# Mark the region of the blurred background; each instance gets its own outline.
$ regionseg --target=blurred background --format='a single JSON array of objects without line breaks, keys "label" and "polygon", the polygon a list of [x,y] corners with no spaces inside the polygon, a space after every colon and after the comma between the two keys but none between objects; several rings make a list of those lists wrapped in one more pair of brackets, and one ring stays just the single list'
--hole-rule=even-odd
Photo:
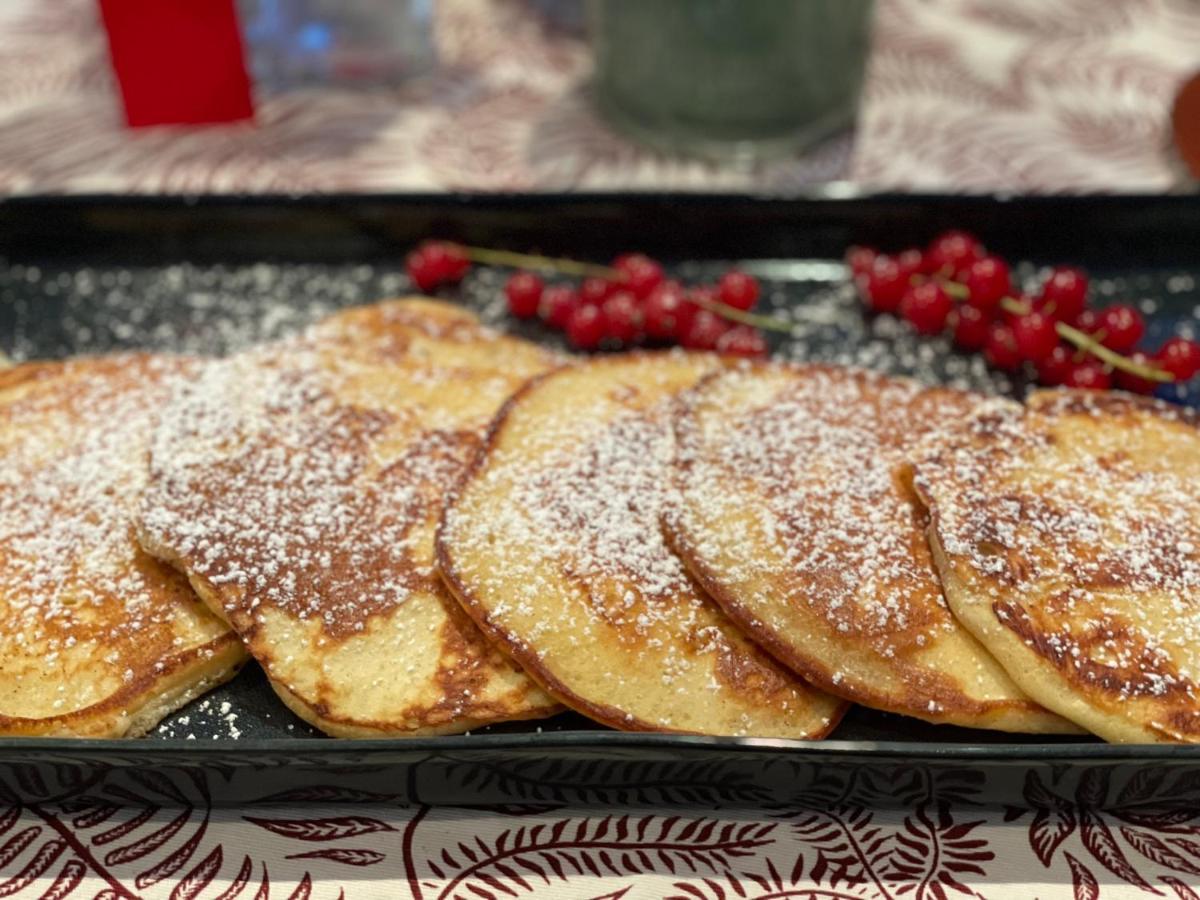
[{"label": "blurred background", "polygon": [[0,193],[89,192],[697,190],[788,192],[849,181],[867,189],[1028,192],[1192,190],[1184,160],[1200,116],[1183,89],[1200,65],[1200,3],[1190,0],[502,0],[4,0],[0,5]]}]

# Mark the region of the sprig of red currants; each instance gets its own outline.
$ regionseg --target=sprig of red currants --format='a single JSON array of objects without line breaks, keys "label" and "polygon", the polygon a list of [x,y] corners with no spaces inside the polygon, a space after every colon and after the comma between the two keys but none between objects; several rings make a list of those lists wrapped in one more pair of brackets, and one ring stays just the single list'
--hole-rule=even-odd
[{"label": "sprig of red currants", "polygon": [[[520,319],[538,318],[564,333],[574,349],[623,348],[651,343],[679,345],[689,349],[712,350],[730,355],[760,357],[768,352],[762,329],[791,330],[787,324],[752,312],[761,292],[757,279],[735,268],[725,272],[715,285],[685,285],[666,277],[661,264],[641,253],[622,254],[607,266],[485,248],[467,247],[442,241],[425,241],[406,257],[406,271],[419,290],[429,292],[441,285],[457,283],[466,275],[471,261],[517,268],[504,287],[509,313]],[[578,283],[547,283],[537,272],[580,277]]]},{"label": "sprig of red currants", "polygon": [[965,351],[981,351],[991,367],[1012,373],[1028,367],[1042,384],[1103,390],[1115,386],[1136,393],[1152,393],[1160,384],[1188,381],[1200,373],[1200,342],[1172,336],[1153,355],[1135,349],[1145,332],[1145,322],[1137,309],[1124,303],[1097,309],[1088,306],[1088,278],[1079,268],[1056,266],[1032,296],[1015,291],[1008,263],[988,253],[978,239],[963,230],[940,234],[925,250],[909,249],[891,256],[861,245],[850,248],[845,258],[864,303],[877,312],[899,314],[920,334],[933,335],[949,331],[956,345]]}]

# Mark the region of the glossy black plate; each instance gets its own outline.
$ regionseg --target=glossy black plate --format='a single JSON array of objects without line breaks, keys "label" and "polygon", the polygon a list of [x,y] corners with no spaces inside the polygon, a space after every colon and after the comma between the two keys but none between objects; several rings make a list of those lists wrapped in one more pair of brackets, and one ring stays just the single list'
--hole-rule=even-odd
[{"label": "glossy black plate", "polygon": [[[1101,293],[1138,304],[1149,315],[1151,344],[1172,332],[1200,333],[1200,199],[1189,197],[950,198],[909,196],[764,198],[683,195],[487,197],[18,198],[0,201],[0,350],[18,359],[135,347],[220,354],[297,329],[335,308],[407,292],[402,255],[426,236],[601,261],[630,248],[652,253],[689,280],[709,277],[733,259],[765,279],[765,308],[795,323],[795,335],[774,342],[780,356],[840,361],[1005,393],[1024,390],[940,341],[917,340],[892,319],[865,317],[846,284],[840,256],[851,242],[894,248],[922,242],[948,226],[971,229],[1034,280],[1039,265],[1065,261],[1087,267]],[[177,713],[146,738],[132,741],[0,740],[0,789],[31,800],[80,793],[85,781],[151,803],[194,802],[200,790],[212,802],[396,799],[440,803],[614,802],[631,803],[791,802],[824,785],[869,780],[884,804],[911,773],[980,801],[1026,802],[1026,775],[1071,780],[1095,765],[1114,770],[1113,797],[1121,781],[1151,767],[1179,768],[1179,778],[1160,779],[1154,802],[1196,803],[1200,789],[1200,749],[1154,746],[1119,747],[1067,738],[1029,738],[940,726],[855,708],[827,742],[803,743],[614,733],[573,715],[453,738],[368,742],[327,740],[288,712],[252,665],[234,681]],[[538,324],[513,327],[503,314],[503,271],[478,267],[452,295],[492,322],[540,341],[559,340]],[[144,785],[147,770],[166,776],[157,793]],[[1164,390],[1177,402],[1195,404],[1199,398]]]}]

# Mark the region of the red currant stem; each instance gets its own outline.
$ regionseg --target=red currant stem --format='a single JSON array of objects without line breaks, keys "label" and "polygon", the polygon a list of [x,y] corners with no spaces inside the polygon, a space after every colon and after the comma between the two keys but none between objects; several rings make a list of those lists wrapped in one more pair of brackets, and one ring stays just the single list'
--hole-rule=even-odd
[{"label": "red currant stem", "polygon": [[487,264],[530,269],[584,277],[598,277],[613,280],[620,280],[622,276],[618,270],[605,266],[563,258],[555,258],[538,255],[471,246],[461,247],[471,261]]},{"label": "red currant stem", "polygon": [[[1025,315],[1033,311],[1030,306],[1013,297],[1003,297],[999,304],[1004,311],[1017,316]],[[942,280],[941,285],[948,295],[958,300],[969,300],[969,289],[963,284],[948,280]]]},{"label": "red currant stem", "polygon": [[[1167,371],[1137,363],[1103,345],[1095,335],[1091,335],[1060,321],[1055,323],[1055,328],[1058,335],[1081,351],[1092,354],[1112,367],[1151,381],[1170,382],[1174,380],[1173,376]],[[1032,310],[1031,305],[1007,296],[1001,300],[1001,308],[1011,314],[1019,316],[1029,314]],[[1103,331],[1099,337],[1103,339]]]},{"label": "red currant stem", "polygon": [[[1063,322],[1056,322],[1055,327],[1058,335],[1081,351],[1091,354],[1112,367],[1150,381],[1166,383],[1175,381],[1171,373],[1158,368],[1137,363],[1105,346],[1093,337]],[[1004,297],[999,304],[1004,311],[1017,316],[1028,315],[1032,310],[1032,306],[1013,297]],[[950,296],[966,300],[969,296],[969,292],[965,285],[945,280],[943,287]]]},{"label": "red currant stem", "polygon": [[1077,347],[1092,354],[1113,367],[1146,380],[1166,383],[1174,381],[1173,374],[1158,368],[1137,363],[1122,355],[1111,350],[1089,335],[1063,322],[1056,322],[1056,329],[1059,335]]},{"label": "red currant stem", "polygon": [[1011,297],[1003,297],[1000,302],[1000,307],[1006,312],[1015,316],[1022,316],[1027,315],[1033,311],[1031,306],[1016,299]]},{"label": "red currant stem", "polygon": [[718,301],[697,297],[688,299],[700,307],[717,315],[730,320],[762,329],[784,333],[791,333],[794,328],[791,324],[782,320],[741,310]]},{"label": "red currant stem", "polygon": [[[937,279],[941,284],[946,293],[953,298],[959,300],[966,300],[969,296],[969,291],[966,286],[957,282],[944,278],[938,277]],[[921,276],[914,276],[915,279]]]}]

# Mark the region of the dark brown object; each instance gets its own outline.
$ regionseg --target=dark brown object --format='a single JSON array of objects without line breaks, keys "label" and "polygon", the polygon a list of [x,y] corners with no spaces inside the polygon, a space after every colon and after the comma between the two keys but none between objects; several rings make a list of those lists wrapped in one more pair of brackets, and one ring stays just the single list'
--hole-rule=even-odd
[{"label": "dark brown object", "polygon": [[1200,179],[1200,72],[1185,82],[1177,94],[1172,112],[1172,125],[1175,144],[1180,156],[1193,176]]}]

